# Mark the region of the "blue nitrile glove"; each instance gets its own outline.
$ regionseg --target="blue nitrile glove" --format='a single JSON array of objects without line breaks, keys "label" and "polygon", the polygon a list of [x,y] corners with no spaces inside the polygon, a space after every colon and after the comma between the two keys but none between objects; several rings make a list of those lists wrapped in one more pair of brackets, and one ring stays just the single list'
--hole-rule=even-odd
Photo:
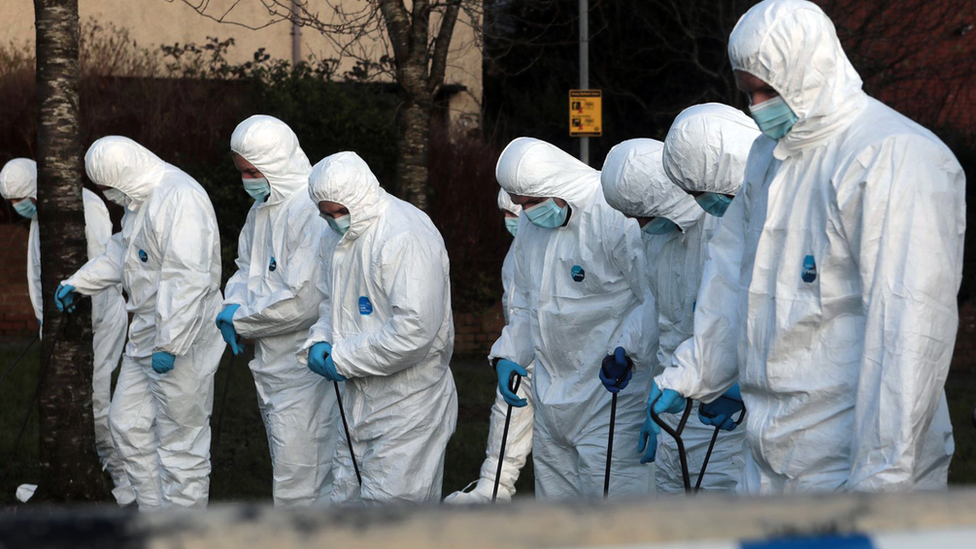
[{"label": "blue nitrile glove", "polygon": [[656,455],[657,436],[661,431],[660,427],[653,419],[651,415],[651,405],[654,404],[654,410],[659,416],[664,413],[677,413],[682,411],[686,405],[686,401],[680,394],[673,390],[667,389],[662,392],[654,380],[646,407],[646,417],[641,429],[638,444],[638,452],[644,453],[641,459],[641,463],[654,462]]},{"label": "blue nitrile glove", "polygon": [[599,371],[599,377],[605,388],[612,393],[617,393],[628,385],[633,376],[633,361],[627,356],[624,347],[617,347],[613,355],[609,355],[605,358]]},{"label": "blue nitrile glove", "polygon": [[340,374],[337,373],[335,365],[333,359],[331,352],[327,357],[324,364],[325,372],[325,377],[330,381],[337,382],[342,382],[346,381],[346,378]]},{"label": "blue nitrile glove", "polygon": [[738,426],[734,419],[744,408],[742,397],[740,391],[739,385],[736,383],[716,400],[710,403],[701,403],[699,407],[699,418],[702,424],[713,426],[720,426],[721,430],[732,431]]},{"label": "blue nitrile glove", "polygon": [[219,328],[223,324],[233,324],[233,317],[236,312],[241,306],[237,304],[229,304],[223,308],[216,318],[216,324]]},{"label": "blue nitrile glove", "polygon": [[231,304],[226,306],[216,317],[216,324],[219,329],[224,340],[231,348],[234,355],[237,355],[243,352],[243,346],[240,341],[240,337],[233,326],[233,317],[237,309],[241,306],[237,304]]},{"label": "blue nitrile glove", "polygon": [[498,383],[499,392],[507,403],[514,407],[523,407],[527,405],[526,399],[519,397],[511,391],[510,384],[510,380],[513,373],[524,377],[528,375],[526,370],[518,364],[512,361],[505,359],[499,359],[495,366]]},{"label": "blue nitrile glove", "polygon": [[55,301],[57,309],[62,312],[66,310],[70,313],[74,311],[76,307],[75,302],[81,298],[81,294],[77,293],[74,286],[59,284],[55,296]]},{"label": "blue nitrile glove", "polygon": [[174,369],[175,357],[174,355],[167,352],[160,351],[153,354],[152,359],[152,367],[155,372],[159,374],[164,374]]},{"label": "blue nitrile glove", "polygon": [[308,358],[308,366],[314,372],[325,377],[330,381],[345,381],[345,378],[337,373],[331,357],[332,347],[330,343],[326,342],[319,342],[312,345],[309,351]]},{"label": "blue nitrile glove", "polygon": [[640,459],[640,463],[644,464],[655,461],[656,457],[657,439],[656,425],[648,412],[646,417],[640,431],[637,451],[644,454]]}]

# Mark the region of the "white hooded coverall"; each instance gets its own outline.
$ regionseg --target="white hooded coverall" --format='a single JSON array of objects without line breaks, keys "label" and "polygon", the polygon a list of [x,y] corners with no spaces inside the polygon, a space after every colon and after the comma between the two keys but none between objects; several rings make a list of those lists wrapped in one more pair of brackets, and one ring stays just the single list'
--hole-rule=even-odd
[{"label": "white hooded coverall", "polygon": [[321,270],[330,268],[332,251],[339,238],[319,216],[317,207],[308,200],[308,178],[311,166],[294,133],[284,122],[270,116],[254,115],[238,125],[231,138],[231,149],[259,170],[268,181],[271,191],[266,200],[255,202],[249,212],[238,242],[237,272],[226,283],[224,305],[239,304],[233,318],[233,326],[241,338],[255,339],[255,356],[250,366],[257,390],[259,408],[266,427],[273,468],[273,497],[276,505],[308,505],[318,501],[328,501],[332,491],[332,461],[340,426],[332,383],[297,361],[296,355],[318,317],[318,308],[324,297],[318,287]]},{"label": "white hooded coverall", "polygon": [[[509,501],[515,495],[515,484],[531,450],[534,411],[531,394],[531,376],[534,365],[530,364],[525,368],[529,375],[522,378],[516,394],[528,403],[523,407],[512,407],[512,411],[498,491],[497,500]],[[490,411],[488,442],[486,450],[486,458],[482,465],[479,479],[471,492],[456,492],[444,499],[448,503],[490,503],[498,468],[498,459],[508,407],[495,384],[496,399]],[[507,325],[510,317],[511,305],[514,288],[514,241],[505,256],[501,272],[503,289],[502,302],[504,317]],[[497,203],[499,210],[520,216],[522,207],[513,203],[509,195],[503,189],[499,189]]]},{"label": "white hooded coverall", "polygon": [[[213,377],[225,345],[213,320],[220,309],[220,246],[216,218],[206,191],[191,177],[128,138],[111,136],[98,139],[89,149],[84,160],[89,178],[97,184],[117,189],[131,199],[122,221],[122,231],[113,235],[103,254],[93,259],[63,283],[84,295],[93,295],[121,283],[129,298],[128,311],[133,314],[123,361],[110,412],[111,433],[141,510],[173,506],[205,507],[209,496],[211,417],[213,398]],[[154,352],[168,352],[176,357],[174,370],[159,375],[150,367]]]},{"label": "white hooded coverall", "polygon": [[449,263],[442,237],[428,217],[417,208],[385,193],[364,161],[353,152],[339,152],[315,164],[310,179],[310,196],[315,205],[327,200],[348,208],[351,225],[335,248],[331,271],[323,275],[327,296],[299,359],[307,361],[307,350],[317,342],[330,342],[336,372],[347,379],[343,401],[352,443],[362,477],[362,488],[358,485],[345,435],[341,431],[334,462],[334,502],[440,502],[446,446],[457,421],[457,394],[449,365],[453,350],[454,331],[450,295]]},{"label": "white hooded coverall", "polygon": [[815,4],[798,0],[781,0],[758,3],[741,18],[730,37],[729,51],[732,67],[762,79],[780,94],[799,119],[779,142],[764,136],[756,140],[749,157],[743,189],[728,209],[712,242],[696,310],[694,339],[683,344],[675,354],[675,365],[658,379],[660,385],[696,399],[714,399],[738,379],[748,411],[746,464],[739,490],[749,493],[792,493],[818,491],[900,491],[945,485],[945,469],[953,448],[951,431],[943,421],[945,383],[958,325],[956,295],[961,281],[965,216],[965,181],[962,169],[949,150],[932,133],[863,93],[859,76],[846,57],[830,20]]},{"label": "white hooded coverall", "polygon": [[[111,438],[108,415],[111,399],[111,377],[118,364],[124,345],[128,319],[120,285],[115,285],[92,297],[93,360],[92,401],[96,449],[102,465],[110,474],[114,483],[113,495],[120,506],[135,502],[135,494],[124,472]],[[107,208],[99,197],[88,189],[82,189],[86,230],[87,252],[89,260],[104,252],[106,244],[112,235],[112,223]],[[37,173],[35,161],[19,157],[8,162],[0,173],[0,193],[6,199],[37,198]],[[27,271],[29,296],[38,322],[43,326],[43,312],[39,223],[36,214],[30,223]]]},{"label": "white hooded coverall", "polygon": [[[691,196],[673,184],[665,172],[662,160],[663,143],[651,139],[633,139],[616,145],[607,156],[601,176],[604,194],[609,204],[625,214],[634,217],[666,218],[679,227],[663,235],[642,234],[646,246],[649,283],[658,308],[660,336],[658,359],[661,364],[669,364],[674,350],[693,334],[694,308],[706,256],[706,244],[722,219],[705,213]],[[745,143],[709,158],[701,154],[683,159],[688,164],[723,181],[740,179],[751,142],[759,133],[751,119],[734,109],[720,105],[707,105],[703,108],[717,110],[729,118],[725,128],[718,128],[725,120],[710,121],[707,117],[697,117],[698,128],[707,128],[711,121],[717,142],[725,135],[730,139],[744,139]],[[718,436],[700,488],[707,491],[730,491],[737,485],[742,467],[743,427],[731,432],[723,431]],[[685,493],[676,441],[665,433],[659,439],[657,454],[657,489],[659,493]],[[687,457],[691,483],[695,483],[715,428],[699,422],[696,402],[682,435]],[[673,428],[677,427],[680,415],[665,414],[660,417]],[[698,134],[694,139],[695,153],[706,146],[705,136]],[[695,118],[679,116],[674,125],[682,124]],[[723,189],[723,193],[734,194],[738,187],[733,185],[731,190]],[[739,152],[738,157],[724,158]]]},{"label": "white hooded coverall", "polygon": [[604,358],[618,346],[624,347],[635,364],[632,381],[619,394],[609,495],[618,497],[653,494],[654,468],[639,464],[630,442],[636,439],[641,426],[658,343],[656,311],[646,284],[644,251],[638,224],[608,206],[600,189],[600,173],[548,143],[529,138],[517,138],[504,149],[496,167],[496,179],[508,193],[532,197],[556,197],[566,201],[571,209],[567,224],[555,229],[539,228],[522,215],[515,244],[515,275],[509,323],[493,346],[488,359],[503,358],[525,366],[536,360],[532,384],[535,413],[532,453],[538,499],[564,499],[602,496],[610,418],[611,396],[597,377]]}]

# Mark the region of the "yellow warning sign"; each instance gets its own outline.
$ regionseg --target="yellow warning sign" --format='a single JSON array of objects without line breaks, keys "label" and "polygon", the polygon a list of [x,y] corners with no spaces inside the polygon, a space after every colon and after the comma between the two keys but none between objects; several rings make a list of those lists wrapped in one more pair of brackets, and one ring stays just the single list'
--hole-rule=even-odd
[{"label": "yellow warning sign", "polygon": [[569,133],[571,137],[597,137],[602,135],[602,90],[570,90],[569,95]]}]

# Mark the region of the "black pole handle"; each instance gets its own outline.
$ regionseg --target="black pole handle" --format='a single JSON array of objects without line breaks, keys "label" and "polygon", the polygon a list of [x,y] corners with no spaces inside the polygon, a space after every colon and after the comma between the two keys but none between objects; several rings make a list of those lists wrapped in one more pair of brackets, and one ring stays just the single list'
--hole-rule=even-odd
[{"label": "black pole handle", "polygon": [[[513,406],[509,404],[507,410],[502,439],[499,450],[499,454],[494,485],[492,495],[491,502],[495,504],[500,481],[500,477],[502,472],[506,446]],[[512,371],[509,378],[509,388],[513,394],[516,394],[521,382],[521,376]]]},{"label": "black pole handle", "polygon": [[354,452],[347,421],[342,401],[339,387],[337,381],[333,381],[337,401],[344,430],[347,440],[347,444],[359,486],[362,487],[362,480],[356,457]]},{"label": "black pole handle", "polygon": [[686,399],[686,406],[678,425],[677,429],[673,429],[656,414],[654,410],[654,406],[662,395],[660,395],[650,403],[650,413],[653,421],[656,423],[675,440],[678,449],[684,487],[687,493],[692,493],[690,475],[686,451],[681,436],[690,415],[692,409],[693,403],[691,399]]},{"label": "black pole handle", "polygon": [[[743,422],[746,414],[746,409],[743,401],[723,396],[718,397],[723,398],[730,401],[738,403],[742,405],[742,410],[738,418],[733,420],[734,424],[737,426]],[[717,417],[718,414],[713,414],[699,406],[699,413],[703,416],[711,419]],[[974,416],[974,422],[976,422],[976,416]],[[976,409],[974,409],[974,414],[976,414]]]},{"label": "black pole handle", "polygon": [[[633,370],[634,364],[632,360],[625,355],[622,348],[618,347],[614,354],[616,360],[624,360],[626,364],[626,367],[619,377],[614,378],[614,386],[619,387],[622,382],[627,378],[627,374]],[[605,364],[601,364],[601,368],[605,377],[610,378],[612,377],[606,369]]]}]

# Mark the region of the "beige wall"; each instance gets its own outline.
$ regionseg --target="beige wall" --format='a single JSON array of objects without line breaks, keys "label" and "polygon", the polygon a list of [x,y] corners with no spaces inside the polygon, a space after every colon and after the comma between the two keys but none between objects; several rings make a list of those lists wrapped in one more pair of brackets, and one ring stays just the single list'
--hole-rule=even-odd
[{"label": "beige wall", "polygon": [[[292,60],[292,29],[289,22],[278,22],[260,29],[244,28],[264,26],[271,18],[260,0],[241,0],[221,23],[199,14],[182,0],[78,0],[82,22],[92,18],[100,22],[126,28],[140,45],[151,46],[178,43],[203,44],[209,35],[222,39],[234,37],[236,46],[230,52],[230,62],[242,62],[250,60],[257,49],[263,47],[273,57]],[[462,85],[468,90],[451,99],[452,121],[469,125],[478,123],[482,93],[482,59],[471,22],[463,12],[456,27],[449,56],[446,83]],[[378,32],[356,43],[352,56],[340,56],[339,45],[314,29],[306,27],[302,29],[302,58],[313,56],[318,59],[341,58],[340,73],[354,66],[353,55],[364,55],[377,61],[386,51],[385,42],[371,37],[383,37]],[[32,0],[0,0],[0,43],[32,47],[35,33]],[[361,0],[309,0],[309,11],[330,14],[329,4],[346,4],[349,10],[361,9],[367,2]],[[239,0],[188,0],[195,5],[208,2],[205,14],[219,18]]]}]

